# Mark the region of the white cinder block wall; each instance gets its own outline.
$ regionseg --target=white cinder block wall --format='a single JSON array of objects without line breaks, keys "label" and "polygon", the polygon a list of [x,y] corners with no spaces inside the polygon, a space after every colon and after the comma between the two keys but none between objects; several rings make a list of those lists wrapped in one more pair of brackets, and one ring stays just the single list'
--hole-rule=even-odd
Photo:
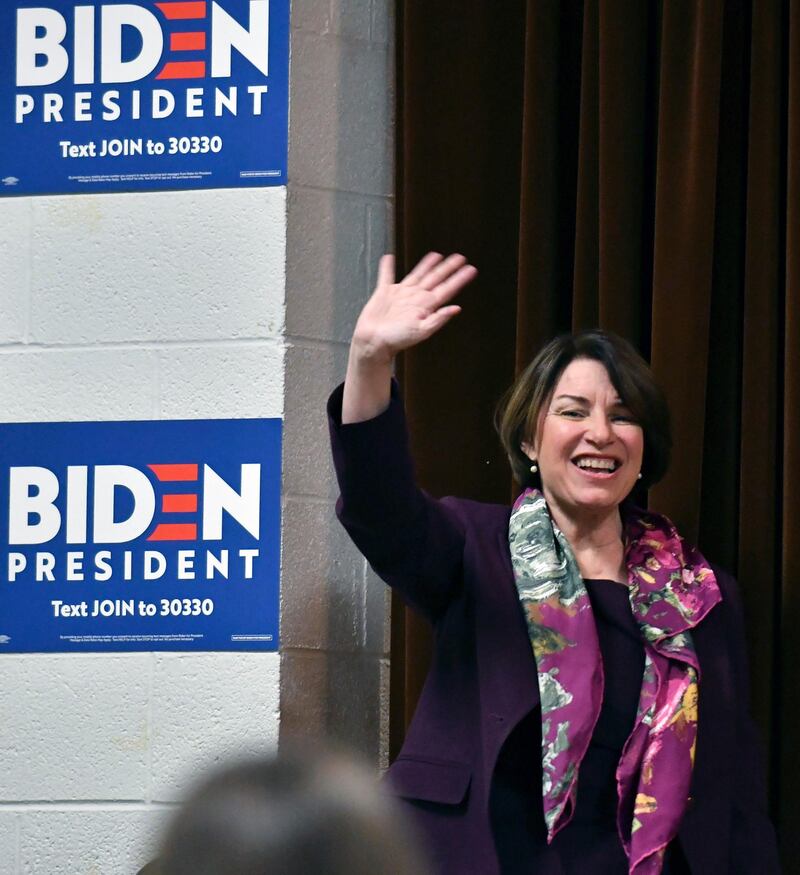
[{"label": "white cinder block wall", "polygon": [[[0,202],[2,342],[0,364],[4,421],[28,421],[283,416],[284,358],[286,191],[272,189],[26,198]],[[244,750],[262,750],[276,745],[279,716],[279,654],[224,654],[137,653],[133,654],[3,655],[0,666],[0,873],[131,875],[147,860],[166,804],[179,795],[199,763]]]},{"label": "white cinder block wall", "polygon": [[344,373],[348,333],[373,280],[376,257],[390,246],[392,117],[390,5],[387,0],[295,0],[293,5],[289,204],[284,188],[0,199],[0,379],[3,421],[43,421],[284,416],[282,658],[277,654],[188,654],[2,655],[0,663],[0,875],[132,875],[151,855],[166,814],[199,768],[232,754],[270,749],[282,738],[322,734],[346,740],[377,762],[386,760],[388,676],[387,600],[332,518],[334,489],[323,416],[324,397]]}]

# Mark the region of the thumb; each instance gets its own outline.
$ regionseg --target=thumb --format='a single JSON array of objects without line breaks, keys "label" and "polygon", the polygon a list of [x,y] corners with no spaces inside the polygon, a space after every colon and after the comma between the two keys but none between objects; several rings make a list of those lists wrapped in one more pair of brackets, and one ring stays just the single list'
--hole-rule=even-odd
[{"label": "thumb", "polygon": [[393,254],[384,254],[379,261],[377,281],[377,286],[392,285],[395,281],[395,260]]}]

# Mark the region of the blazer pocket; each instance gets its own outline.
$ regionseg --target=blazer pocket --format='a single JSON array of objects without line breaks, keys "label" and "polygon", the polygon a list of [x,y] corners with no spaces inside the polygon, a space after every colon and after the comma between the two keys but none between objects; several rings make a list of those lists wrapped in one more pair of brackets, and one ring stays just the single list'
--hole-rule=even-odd
[{"label": "blazer pocket", "polygon": [[435,759],[418,758],[401,755],[389,769],[386,778],[390,792],[402,797],[437,803],[457,805],[464,800],[471,781],[472,773],[471,765],[463,762]]}]

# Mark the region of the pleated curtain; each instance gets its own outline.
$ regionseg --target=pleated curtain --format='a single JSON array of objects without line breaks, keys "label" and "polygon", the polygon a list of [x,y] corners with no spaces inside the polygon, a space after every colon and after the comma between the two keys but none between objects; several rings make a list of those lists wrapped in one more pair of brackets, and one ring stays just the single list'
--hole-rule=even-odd
[{"label": "pleated curtain", "polygon": [[[542,344],[560,332],[598,326],[628,337],[649,360],[670,401],[675,446],[670,472],[646,497],[650,506],[670,516],[710,559],[737,574],[746,606],[753,709],[767,747],[771,800],[787,863],[800,858],[800,705],[800,427],[800,2],[561,0],[403,0],[397,4],[397,250],[400,267],[408,268],[427,250],[463,252],[480,269],[478,280],[460,296],[464,311],[440,335],[403,356],[399,370],[420,483],[432,492],[508,503],[515,488],[491,423],[496,400]],[[397,603],[393,609],[391,746],[396,752],[422,686],[430,650],[429,629]]]}]

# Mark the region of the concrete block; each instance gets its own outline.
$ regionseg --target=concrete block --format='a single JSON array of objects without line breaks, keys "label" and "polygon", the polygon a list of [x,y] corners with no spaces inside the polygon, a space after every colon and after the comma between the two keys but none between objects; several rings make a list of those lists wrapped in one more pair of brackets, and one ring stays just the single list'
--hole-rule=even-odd
[{"label": "concrete block", "polygon": [[293,31],[304,30],[319,34],[326,34],[330,28],[330,5],[329,0],[322,1],[318,0],[292,0],[291,7],[291,26]]},{"label": "concrete block", "polygon": [[31,350],[23,352],[10,350],[0,352],[0,384],[3,388],[2,420],[8,422],[150,419],[157,417],[156,388],[156,351],[133,349],[111,349],[84,351]]},{"label": "concrete block", "polygon": [[286,394],[284,429],[284,468],[283,479],[285,495],[305,495],[326,498],[336,498],[338,493],[330,455],[326,407],[327,398],[334,387],[345,378],[347,351],[345,346],[329,346],[311,347],[298,345],[288,347],[286,362]]},{"label": "concrete block", "polygon": [[322,737],[356,751],[370,762],[378,762],[380,746],[380,710],[377,706],[381,693],[381,659],[370,655],[300,650],[285,650],[282,655],[281,722],[281,742],[308,741]]},{"label": "concrete block", "polygon": [[152,710],[153,737],[151,798],[156,801],[172,801],[180,798],[196,779],[200,770],[233,757],[258,754],[274,748],[277,743],[279,714],[279,657],[277,653],[217,653],[213,654],[160,654],[156,656]]},{"label": "concrete block", "polygon": [[379,722],[378,755],[378,767],[382,772],[389,768],[390,736],[390,661],[387,657],[379,661],[379,699],[380,703],[378,716]]},{"label": "concrete block", "polygon": [[17,866],[19,851],[18,843],[20,814],[11,811],[0,811],[0,875],[19,875]]},{"label": "concrete block", "polygon": [[384,48],[367,43],[295,32],[293,38],[291,101],[295,111],[292,118],[292,139],[289,158],[289,179],[298,184],[379,195],[391,194],[391,98],[389,92],[391,58]]},{"label": "concrete block", "polygon": [[331,30],[335,35],[353,39],[369,40],[371,28],[371,0],[331,0]]},{"label": "concrete block", "polygon": [[287,331],[288,335],[349,342],[356,319],[371,290],[367,280],[367,202],[358,196],[292,186],[290,190],[288,209],[287,251],[294,255],[287,260]]},{"label": "concrete block", "polygon": [[337,656],[323,651],[282,649],[281,654],[281,677],[280,708],[281,712],[280,743],[308,743],[326,736],[328,706],[330,661]]},{"label": "concrete block", "polygon": [[389,656],[391,641],[391,589],[367,566],[365,586],[365,650],[370,653],[382,656]]},{"label": "concrete block", "polygon": [[49,343],[83,343],[280,336],[284,323],[285,190],[281,188],[39,198],[33,207],[31,334],[34,340]]},{"label": "concrete block", "polygon": [[29,304],[30,284],[32,201],[28,198],[7,198],[0,201],[0,343],[22,342],[26,338]]},{"label": "concrete block", "polygon": [[329,676],[328,711],[328,731],[332,738],[348,745],[360,753],[370,761],[375,761],[378,752],[379,724],[377,704],[380,693],[380,660],[372,656],[360,654],[330,654],[331,672]]},{"label": "concrete block", "polygon": [[0,687],[0,713],[4,714],[0,734],[0,799],[7,801],[70,800],[143,800],[146,794],[148,751],[148,692],[151,657],[147,654],[90,656],[8,656],[3,659],[3,683]]},{"label": "concrete block", "polygon": [[370,293],[374,287],[377,279],[378,262],[383,253],[395,253],[394,232],[393,199],[387,199],[371,201],[367,206],[367,286]]},{"label": "concrete block", "polygon": [[283,413],[283,371],[284,349],[281,342],[264,343],[162,348],[158,351],[159,373],[160,415],[165,418],[220,418],[281,417]]},{"label": "concrete block", "polygon": [[281,589],[281,641],[283,647],[302,647],[332,650],[354,650],[363,645],[363,597],[364,561],[336,519],[332,503],[321,504],[297,499],[287,499],[284,508]]},{"label": "concrete block", "polygon": [[374,43],[383,44],[391,43],[393,40],[393,25],[394,21],[393,16],[394,5],[387,0],[371,0],[371,21],[370,38]]},{"label": "concrete block", "polygon": [[20,875],[132,875],[155,856],[159,834],[169,813],[162,809],[124,809],[105,810],[97,808],[65,811],[38,809],[22,815],[20,847]]}]

